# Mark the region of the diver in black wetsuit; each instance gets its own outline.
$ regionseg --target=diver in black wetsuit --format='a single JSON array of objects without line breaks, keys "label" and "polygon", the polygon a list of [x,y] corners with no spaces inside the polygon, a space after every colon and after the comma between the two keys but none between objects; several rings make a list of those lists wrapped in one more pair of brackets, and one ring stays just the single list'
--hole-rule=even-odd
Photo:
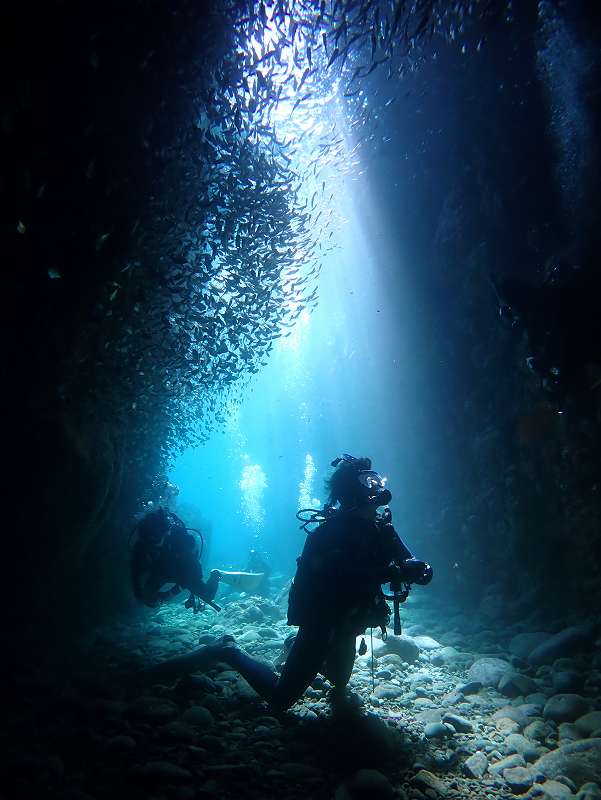
[{"label": "diver in black wetsuit", "polygon": [[[219,571],[212,569],[208,582],[204,581],[198,545],[195,537],[174,513],[164,508],[160,507],[149,512],[139,521],[134,530],[136,540],[132,550],[130,566],[133,591],[136,598],[142,603],[153,608],[179,594],[183,589],[187,589],[191,594],[185,606],[198,610],[198,598],[216,607],[212,602],[216,594],[219,582]],[[168,591],[161,591],[162,585],[171,583],[176,584]]]},{"label": "diver in black wetsuit", "polygon": [[381,583],[417,583],[425,585],[432,579],[432,568],[424,562],[415,559],[396,533],[388,515],[378,516],[377,509],[390,501],[391,495],[379,474],[371,470],[371,461],[345,455],[331,463],[338,468],[329,481],[331,504],[340,504],[336,510],[329,506],[322,524],[308,536],[289,595],[288,624],[300,626],[279,678],[270,668],[252,658],[224,638],[220,643],[207,646],[144,671],[140,677],[161,679],[173,677],[208,667],[217,660],[226,662],[241,673],[248,682],[277,712],[289,708],[302,694],[320,671],[335,685],[335,697],[341,698],[351,674],[355,656],[356,636],[371,626],[386,625],[390,613],[381,590]]}]

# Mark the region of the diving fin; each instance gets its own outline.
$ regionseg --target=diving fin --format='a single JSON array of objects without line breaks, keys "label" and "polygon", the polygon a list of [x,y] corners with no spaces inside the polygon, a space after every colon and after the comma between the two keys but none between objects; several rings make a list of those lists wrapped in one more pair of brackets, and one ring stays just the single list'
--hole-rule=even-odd
[{"label": "diving fin", "polygon": [[220,580],[240,591],[244,591],[251,592],[259,586],[264,577],[264,573],[237,572],[233,571],[226,571],[218,570]]}]

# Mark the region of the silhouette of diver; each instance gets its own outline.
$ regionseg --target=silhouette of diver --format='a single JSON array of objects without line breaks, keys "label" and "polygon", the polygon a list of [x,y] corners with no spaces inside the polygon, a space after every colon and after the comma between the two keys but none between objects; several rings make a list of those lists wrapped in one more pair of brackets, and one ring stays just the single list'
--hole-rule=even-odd
[{"label": "silhouette of diver", "polygon": [[[194,535],[174,513],[164,508],[160,507],[145,514],[135,527],[136,540],[132,550],[130,566],[133,591],[136,598],[142,603],[153,608],[179,594],[183,588],[191,592],[186,606],[198,610],[198,598],[218,609],[213,600],[217,592],[220,576],[219,570],[212,570],[208,582],[204,581],[200,558],[202,554]],[[171,583],[175,584],[170,590],[161,591],[162,585]]]},{"label": "silhouette of diver", "polygon": [[357,635],[363,633],[367,627],[380,626],[385,630],[390,612],[381,589],[383,583],[394,585],[414,583],[425,585],[431,580],[432,570],[429,565],[414,558],[392,526],[390,513],[378,516],[377,509],[388,504],[392,496],[380,475],[371,470],[371,459],[353,457],[345,454],[331,464],[338,467],[329,480],[330,504],[312,518],[323,521],[316,530],[309,532],[289,595],[288,624],[299,626],[280,676],[235,646],[232,637],[223,637],[220,641],[138,673],[137,680],[164,680],[209,667],[217,661],[223,661],[238,671],[277,714],[292,706],[321,671],[334,685],[332,700],[342,700],[353,668]]}]

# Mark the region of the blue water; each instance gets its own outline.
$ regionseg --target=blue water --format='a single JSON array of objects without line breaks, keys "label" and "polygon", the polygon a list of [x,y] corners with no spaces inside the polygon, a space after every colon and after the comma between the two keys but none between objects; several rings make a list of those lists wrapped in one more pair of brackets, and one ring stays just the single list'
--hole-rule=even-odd
[{"label": "blue water", "polygon": [[371,196],[366,178],[346,181],[346,223],[339,240],[340,248],[327,256],[320,281],[319,304],[313,314],[303,313],[289,337],[279,339],[267,366],[256,376],[223,431],[215,432],[206,444],[179,456],[170,477],[180,488],[178,509],[193,503],[212,528],[204,567],[244,568],[249,549],[253,546],[269,558],[275,570],[291,575],[305,538],[294,516],[300,505],[325,503],[324,481],[332,471],[329,462],[343,451],[372,458],[373,466],[388,478],[397,527],[411,546],[419,549],[424,537],[418,529],[419,510],[415,499],[422,490],[420,475],[430,425],[424,411],[417,380],[420,365],[427,362],[419,348],[415,301],[402,257],[382,236],[376,198]]}]

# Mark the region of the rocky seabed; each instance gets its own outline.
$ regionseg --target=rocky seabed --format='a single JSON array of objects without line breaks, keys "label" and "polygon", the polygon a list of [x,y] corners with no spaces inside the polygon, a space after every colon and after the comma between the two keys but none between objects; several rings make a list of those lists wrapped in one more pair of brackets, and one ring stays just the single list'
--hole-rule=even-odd
[{"label": "rocky seabed", "polygon": [[262,798],[345,800],[373,799],[504,798],[563,800],[601,800],[601,644],[594,621],[558,620],[551,630],[528,630],[528,623],[483,625],[466,616],[410,600],[405,612],[404,635],[383,641],[378,630],[366,635],[367,653],[357,657],[347,706],[333,709],[328,700],[329,683],[320,675],[290,712],[277,719],[238,673],[222,662],[203,674],[185,677],[170,685],[134,686],[120,677],[229,633],[249,653],[277,667],[283,659],[283,641],[290,633],[283,606],[265,598],[229,595],[220,614],[209,612],[195,616],[176,603],[148,616],[94,631],[84,645],[86,667],[49,672],[33,668],[20,676],[14,711],[8,712],[11,741],[5,751],[7,797],[60,798],[66,800],[138,799],[151,800],[192,800]]}]

